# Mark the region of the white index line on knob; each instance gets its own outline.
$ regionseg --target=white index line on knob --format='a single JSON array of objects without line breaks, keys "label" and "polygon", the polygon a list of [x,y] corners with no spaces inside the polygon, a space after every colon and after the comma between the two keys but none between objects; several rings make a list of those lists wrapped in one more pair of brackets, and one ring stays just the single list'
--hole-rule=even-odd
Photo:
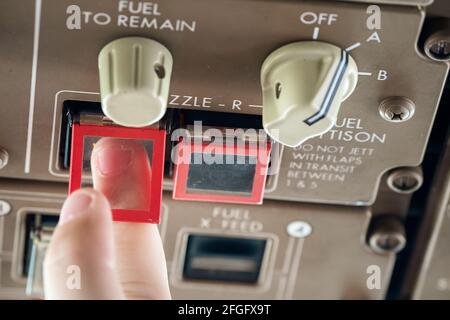
[{"label": "white index line on knob", "polygon": [[330,109],[331,103],[333,100],[339,87],[347,68],[348,64],[348,55],[345,50],[341,50],[341,57],[338,66],[334,75],[330,86],[327,91],[323,101],[320,108],[318,112],[313,115],[305,120],[303,121],[307,124],[311,126],[325,117]]}]

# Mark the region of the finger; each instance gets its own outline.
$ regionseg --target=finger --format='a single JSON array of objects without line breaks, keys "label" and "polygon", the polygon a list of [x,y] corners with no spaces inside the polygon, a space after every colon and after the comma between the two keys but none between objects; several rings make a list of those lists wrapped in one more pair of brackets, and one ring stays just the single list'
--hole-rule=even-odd
[{"label": "finger", "polygon": [[[161,239],[156,225],[145,223],[134,223],[116,222],[114,228],[117,262],[117,268],[122,286],[126,296],[131,299],[170,299],[170,293],[168,284],[166,263]],[[105,194],[111,203],[112,208],[141,209],[149,209],[149,193],[151,181],[151,171],[146,150],[140,142],[128,140],[105,138],[96,143],[92,155],[91,164],[93,175],[94,187]]]},{"label": "finger", "polygon": [[140,142],[127,139],[102,138],[95,145],[92,154],[91,164],[94,183],[94,188],[102,192],[107,197],[113,209],[131,209],[138,210],[148,208],[151,200],[149,198],[151,177],[151,173],[146,150]]},{"label": "finger", "polygon": [[44,262],[44,291],[47,299],[124,299],[119,280],[115,273],[115,257],[113,237],[113,230],[110,207],[106,199],[100,192],[90,189],[84,189],[76,191],[68,197],[63,206],[58,224],[50,242]]}]

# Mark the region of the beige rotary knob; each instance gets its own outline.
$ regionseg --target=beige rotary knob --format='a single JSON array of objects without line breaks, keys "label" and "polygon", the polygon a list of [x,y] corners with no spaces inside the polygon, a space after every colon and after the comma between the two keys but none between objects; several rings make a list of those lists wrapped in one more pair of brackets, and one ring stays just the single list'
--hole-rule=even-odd
[{"label": "beige rotary knob", "polygon": [[344,50],[331,44],[315,41],[302,41],[285,45],[271,53],[264,62],[261,71],[261,82],[263,94],[263,125],[267,133],[275,140],[287,146],[294,147],[299,145],[308,139],[324,133],[332,128],[336,121],[340,105],[353,91],[357,85],[358,72],[356,64],[352,57]]},{"label": "beige rotary knob", "polygon": [[130,127],[141,127],[150,125],[160,120],[166,112],[173,61],[172,56],[168,49],[160,43],[150,39],[139,37],[128,37],[115,40],[108,44],[101,50],[98,60],[102,108],[105,115],[117,124]]}]

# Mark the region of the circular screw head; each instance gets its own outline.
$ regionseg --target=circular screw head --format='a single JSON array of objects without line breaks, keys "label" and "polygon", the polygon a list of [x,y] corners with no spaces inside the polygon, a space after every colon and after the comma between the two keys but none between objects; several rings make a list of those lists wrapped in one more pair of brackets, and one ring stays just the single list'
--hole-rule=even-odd
[{"label": "circular screw head", "polygon": [[378,253],[396,253],[402,250],[406,244],[406,240],[404,236],[398,233],[392,232],[390,233],[377,233],[373,235],[370,239],[370,245],[373,250]]},{"label": "circular screw head", "polygon": [[395,192],[399,193],[406,194],[412,193],[416,191],[422,186],[423,182],[423,177],[420,169],[412,168],[403,168],[397,169],[392,171],[389,175],[387,179],[387,184],[389,188]]},{"label": "circular screw head", "polygon": [[0,169],[2,169],[8,164],[9,156],[8,152],[5,149],[1,148],[0,149]]},{"label": "circular screw head", "polygon": [[445,40],[439,40],[431,45],[429,49],[430,53],[436,58],[442,60],[447,60],[450,56],[450,42],[449,42]]},{"label": "circular screw head", "polygon": [[381,102],[379,106],[379,112],[383,119],[392,122],[403,122],[409,120],[414,114],[415,109],[415,105],[410,99],[403,97],[388,97]]},{"label": "circular screw head", "polygon": [[378,217],[373,226],[369,239],[369,245],[373,251],[380,254],[384,254],[397,253],[405,247],[406,243],[406,237],[404,228],[403,224],[399,219],[394,216],[387,215],[389,216]]},{"label": "circular screw head", "polygon": [[4,216],[10,213],[12,208],[10,204],[6,201],[2,200],[0,200],[0,216]]},{"label": "circular screw head", "polygon": [[312,233],[312,227],[308,222],[302,221],[294,221],[290,223],[289,223],[287,227],[287,231],[290,236],[298,238],[304,238],[308,236]]},{"label": "circular screw head", "polygon": [[450,61],[450,29],[444,29],[433,34],[425,41],[424,48],[426,55],[430,58],[437,61]]}]

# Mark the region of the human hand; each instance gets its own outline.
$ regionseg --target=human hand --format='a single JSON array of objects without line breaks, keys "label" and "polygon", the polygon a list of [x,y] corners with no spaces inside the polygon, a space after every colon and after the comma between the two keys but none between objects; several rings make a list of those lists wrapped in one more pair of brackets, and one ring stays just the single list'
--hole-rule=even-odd
[{"label": "human hand", "polygon": [[[91,161],[94,189],[80,189],[71,194],[64,203],[60,216],[60,220],[49,245],[44,263],[44,286],[46,299],[170,299],[166,264],[161,240],[157,226],[153,224],[141,223],[112,222],[111,208],[141,209],[148,206],[148,199],[151,177],[151,172],[145,148],[138,141],[103,138],[96,143],[93,150]],[[77,267],[80,272],[80,288],[73,288],[68,284],[73,266]]]}]

